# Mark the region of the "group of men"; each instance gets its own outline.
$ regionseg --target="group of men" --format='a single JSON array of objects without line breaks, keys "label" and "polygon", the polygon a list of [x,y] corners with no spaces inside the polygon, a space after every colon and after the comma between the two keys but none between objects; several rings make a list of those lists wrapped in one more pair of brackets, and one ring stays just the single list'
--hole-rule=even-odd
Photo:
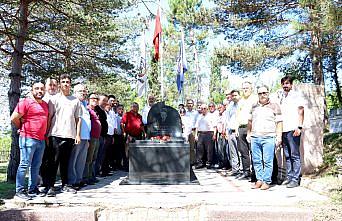
[{"label": "group of men", "polygon": [[[57,191],[75,193],[81,188],[87,185],[92,185],[98,182],[97,176],[108,176],[113,169],[128,170],[126,140],[141,139],[144,132],[142,117],[138,112],[139,106],[136,102],[132,103],[130,111],[124,113],[124,108],[113,95],[109,95],[93,93],[88,94],[87,89],[82,83],[74,86],[72,95],[71,80],[69,75],[64,74],[59,77],[59,82],[55,79],[50,78],[46,80],[46,84],[39,82],[33,84],[30,94],[25,98],[20,100],[11,116],[11,120],[14,126],[18,128],[19,136],[20,161],[16,177],[16,197],[28,200],[38,195],[55,196]],[[60,191],[55,186],[58,167],[62,184]],[[28,188],[25,187],[25,175],[29,170],[29,177]],[[42,188],[38,188],[40,183],[39,174],[40,174]]]},{"label": "group of men", "polygon": [[256,88],[257,95],[253,95],[253,87],[251,82],[243,82],[241,90],[233,90],[226,93],[226,99],[216,107],[214,103],[204,104],[199,104],[197,110],[194,109],[194,103],[192,99],[188,99],[186,103],[186,109],[180,105],[180,114],[182,119],[184,136],[190,143],[190,156],[191,162],[197,170],[206,166],[208,169],[217,168],[231,168],[230,176],[234,176],[238,179],[250,179],[254,184],[252,188],[264,190],[269,189],[272,182],[272,173],[277,172],[278,168],[274,168],[275,152],[279,147],[283,147],[286,161],[287,177],[282,183],[289,188],[297,187],[300,183],[301,168],[300,153],[300,138],[303,127],[304,115],[304,102],[300,93],[293,90],[293,78],[286,76],[281,79],[283,91],[278,93],[276,97],[270,98],[270,92],[268,87],[264,85]]},{"label": "group of men", "polygon": [[[12,124],[18,129],[19,134],[20,161],[16,178],[16,196],[23,199],[29,199],[41,194],[49,196],[55,196],[57,191],[55,186],[58,167],[62,184],[61,192],[75,192],[86,185],[92,185],[98,182],[97,176],[109,176],[112,169],[128,170],[128,154],[127,143],[135,139],[143,139],[149,110],[155,102],[155,96],[149,95],[147,104],[142,111],[142,116],[138,113],[139,105],[133,101],[130,111],[124,112],[124,108],[113,95],[109,95],[93,93],[88,94],[87,89],[83,84],[75,84],[72,95],[71,80],[70,75],[62,74],[59,79],[59,83],[56,79],[48,78],[45,85],[39,82],[33,84],[30,95],[20,101],[11,115]],[[257,87],[257,95],[252,94],[253,88],[251,82],[243,82],[241,91],[233,90],[226,94],[226,98],[224,102],[216,107],[214,103],[200,104],[199,109],[195,111],[193,100],[187,99],[186,108],[180,107],[180,113],[183,124],[183,131],[186,139],[190,144],[190,157],[191,163],[197,169],[205,167],[209,169],[214,168],[214,163],[218,163],[219,167],[231,167],[231,175],[241,179],[251,179],[255,183],[253,187],[265,190],[270,187],[273,168],[275,147],[282,146],[285,154],[287,170],[287,179],[283,182],[289,188],[298,186],[300,182],[301,165],[300,158],[300,139],[304,116],[304,106],[300,95],[292,89],[293,81],[292,77],[284,77],[281,81],[283,92],[273,101],[269,96],[269,88],[265,86]],[[25,187],[25,175],[29,170],[29,177],[28,188]],[[42,192],[37,188],[41,182]],[[40,183],[39,173],[42,179]]]}]

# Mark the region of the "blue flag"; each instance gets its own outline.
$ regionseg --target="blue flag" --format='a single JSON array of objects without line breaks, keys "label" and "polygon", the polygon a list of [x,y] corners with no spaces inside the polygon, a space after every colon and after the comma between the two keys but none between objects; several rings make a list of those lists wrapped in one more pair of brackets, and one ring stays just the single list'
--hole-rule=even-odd
[{"label": "blue flag", "polygon": [[178,55],[177,62],[178,66],[177,71],[177,89],[180,94],[183,88],[184,78],[184,73],[188,70],[187,67],[187,63],[185,53],[184,37],[183,30],[182,33],[180,44],[179,57]]}]

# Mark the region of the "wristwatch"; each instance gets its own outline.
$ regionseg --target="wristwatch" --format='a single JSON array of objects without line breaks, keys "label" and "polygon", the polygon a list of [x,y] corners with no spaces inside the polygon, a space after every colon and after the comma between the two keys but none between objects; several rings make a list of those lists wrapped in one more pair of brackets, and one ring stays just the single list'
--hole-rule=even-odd
[{"label": "wristwatch", "polygon": [[298,126],[298,129],[301,130],[304,128],[302,126]]}]

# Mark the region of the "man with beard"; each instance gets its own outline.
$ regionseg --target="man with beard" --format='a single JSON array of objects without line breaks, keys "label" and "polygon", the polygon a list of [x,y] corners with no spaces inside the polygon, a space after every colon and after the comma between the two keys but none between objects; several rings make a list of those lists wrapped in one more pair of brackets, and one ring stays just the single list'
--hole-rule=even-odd
[{"label": "man with beard", "polygon": [[293,90],[292,91],[293,80],[290,76],[286,76],[281,79],[281,83],[283,88],[283,93],[280,99],[281,108],[283,115],[284,122],[283,131],[283,146],[285,155],[287,171],[287,179],[282,183],[289,188],[293,188],[299,186],[300,182],[301,165],[300,154],[300,141],[301,133],[303,128],[304,114],[304,102],[301,94]]},{"label": "man with beard", "polygon": [[[11,116],[11,120],[15,127],[20,130],[19,142],[20,152],[20,161],[16,177],[16,197],[27,200],[38,193],[38,187],[37,189],[38,181],[39,169],[42,162],[42,159],[45,147],[45,136],[47,132],[48,122],[48,104],[44,101],[42,99],[45,93],[44,84],[42,83],[34,83],[31,92],[31,96],[24,99],[19,102]],[[25,176],[27,169],[29,172],[28,195],[25,186]]]}]

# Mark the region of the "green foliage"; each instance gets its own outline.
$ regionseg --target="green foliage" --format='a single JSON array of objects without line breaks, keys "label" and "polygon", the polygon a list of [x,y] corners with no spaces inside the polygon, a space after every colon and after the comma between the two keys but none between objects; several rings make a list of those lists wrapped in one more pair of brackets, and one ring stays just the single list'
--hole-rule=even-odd
[{"label": "green foliage", "polygon": [[333,109],[342,108],[342,104],[341,103],[340,104],[338,100],[336,91],[334,91],[327,94],[326,99],[327,106],[328,110]]},{"label": "green foliage", "polygon": [[323,165],[321,166],[321,170],[325,170],[326,174],[330,174],[334,175],[338,174],[338,167],[336,164],[336,158],[337,156],[342,157],[342,134],[328,134],[326,135],[325,135],[323,140],[324,146],[323,161]]},{"label": "green foliage", "polygon": [[[74,78],[81,76],[86,79],[89,76],[107,73],[115,68],[128,69],[133,69],[133,65],[122,58],[129,53],[120,49],[125,42],[133,36],[132,33],[138,24],[133,20],[129,21],[123,19],[118,16],[121,10],[129,6],[129,1],[109,0],[97,0],[93,1],[73,0],[52,0],[50,1],[29,1],[29,12],[28,19],[33,22],[28,23],[28,36],[25,40],[24,62],[23,73],[26,78],[23,83],[30,84],[31,80],[52,76],[56,76],[62,73],[68,73]],[[18,25],[18,18],[16,12],[18,7],[18,3],[4,3],[0,11],[1,17],[3,21],[0,25],[0,47],[7,50],[0,50],[0,60],[9,56],[14,49],[11,40],[16,37]]]},{"label": "green foliage", "polygon": [[289,54],[290,48],[286,46],[281,47],[276,50],[274,48],[268,47],[264,44],[252,45],[234,44],[226,47],[215,48],[213,58],[216,60],[215,65],[229,65],[230,63],[237,62],[241,63],[241,64],[246,71],[250,71],[256,69],[258,65],[261,65],[264,60],[268,58],[278,58],[283,56]]},{"label": "green foliage", "polygon": [[191,26],[189,27],[197,26],[213,24],[215,22],[214,18],[213,13],[212,11],[204,7],[201,0],[169,0],[169,4],[172,18],[176,20],[186,27]]},{"label": "green foliage", "polygon": [[132,89],[130,84],[129,81],[117,75],[111,74],[105,74],[107,75],[102,75],[98,77],[91,77],[86,83],[89,92],[103,93],[109,95],[111,94],[116,96],[120,103],[124,105],[125,109],[125,110],[129,110],[131,102],[133,102],[136,96],[136,93],[132,93]]}]

